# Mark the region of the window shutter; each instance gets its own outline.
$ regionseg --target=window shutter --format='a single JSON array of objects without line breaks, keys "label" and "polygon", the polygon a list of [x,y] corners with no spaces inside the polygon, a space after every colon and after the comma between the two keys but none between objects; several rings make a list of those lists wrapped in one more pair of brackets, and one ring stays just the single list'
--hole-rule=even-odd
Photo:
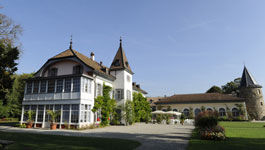
[{"label": "window shutter", "polygon": [[124,99],[124,89],[121,89],[121,99]]}]

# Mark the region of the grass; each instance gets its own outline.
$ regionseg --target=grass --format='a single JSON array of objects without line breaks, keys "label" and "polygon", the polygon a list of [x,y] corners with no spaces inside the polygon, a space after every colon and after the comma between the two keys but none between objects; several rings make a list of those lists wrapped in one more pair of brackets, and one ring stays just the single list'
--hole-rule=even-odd
[{"label": "grass", "polygon": [[227,135],[228,139],[224,141],[214,141],[200,140],[196,133],[193,133],[192,138],[189,143],[188,150],[208,150],[212,149],[217,150],[236,150],[238,149],[243,150],[247,150],[251,149],[256,150],[264,150],[265,146],[265,127],[263,127],[265,123],[261,123],[241,122],[220,122],[220,125],[224,127],[226,132],[226,137]]},{"label": "grass", "polygon": [[129,150],[134,149],[139,146],[140,146],[140,143],[136,141],[121,139],[98,138],[86,137],[61,136],[53,135],[30,134],[28,133],[16,133],[0,132],[0,139],[5,140],[11,140],[16,142],[8,147],[9,150],[20,150],[18,149],[36,150],[34,149],[43,150],[55,149],[58,150],[73,150],[71,149],[80,150],[97,150],[101,149],[116,150],[122,150],[124,149]]}]

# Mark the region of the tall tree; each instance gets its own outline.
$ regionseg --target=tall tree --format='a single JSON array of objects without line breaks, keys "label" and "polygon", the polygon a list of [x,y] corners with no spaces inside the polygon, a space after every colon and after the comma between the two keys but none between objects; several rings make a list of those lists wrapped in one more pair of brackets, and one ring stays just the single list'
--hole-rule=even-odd
[{"label": "tall tree", "polygon": [[206,91],[206,93],[222,93],[222,89],[220,87],[216,86],[212,86],[211,88]]},{"label": "tall tree", "polygon": [[17,63],[15,62],[19,57],[19,51],[17,47],[12,47],[11,43],[6,43],[0,40],[0,80],[0,99],[3,103],[5,106],[7,103],[6,95],[8,92],[12,87],[13,80],[12,76],[17,69]]},{"label": "tall tree", "polygon": [[234,81],[229,82],[226,84],[222,86],[222,89],[223,93],[228,94],[237,94],[239,93],[239,89],[241,78],[237,78],[235,79],[234,80]]},{"label": "tall tree", "polygon": [[21,35],[22,31],[22,30],[21,26],[16,24],[8,17],[3,14],[0,14],[0,65],[0,100],[4,106],[5,105],[7,104],[7,100],[6,95],[12,87],[13,80],[11,76],[17,71],[17,62],[16,62],[19,58],[19,52],[20,54],[18,47],[14,46],[14,45],[19,43],[17,43],[18,37],[18,35]]},{"label": "tall tree", "polygon": [[151,117],[151,108],[149,103],[145,97],[140,93],[133,93],[133,103],[134,107],[135,121],[138,122],[143,121],[148,122]]},{"label": "tall tree", "polygon": [[23,97],[24,99],[24,94],[25,80],[33,77],[33,73],[29,74],[14,75],[12,78],[14,79],[14,81],[12,87],[11,91],[10,89],[6,97],[7,99],[7,105],[9,108],[9,116],[14,117],[20,117],[21,112],[21,108]]},{"label": "tall tree", "polygon": [[22,33],[22,29],[20,25],[19,24],[15,24],[14,21],[5,15],[4,14],[0,14],[0,39],[4,41],[6,43],[10,43],[14,44],[18,38]]}]

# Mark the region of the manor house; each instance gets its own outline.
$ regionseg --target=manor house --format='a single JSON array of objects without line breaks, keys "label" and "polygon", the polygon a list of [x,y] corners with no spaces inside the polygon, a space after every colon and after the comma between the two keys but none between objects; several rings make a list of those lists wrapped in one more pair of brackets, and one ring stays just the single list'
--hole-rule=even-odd
[{"label": "manor house", "polygon": [[61,113],[57,119],[58,129],[64,124],[80,127],[94,123],[100,120],[100,112],[95,113],[91,112],[94,105],[94,98],[103,94],[103,84],[112,87],[112,92],[109,94],[117,101],[117,105],[124,105],[127,100],[132,100],[132,92],[139,92],[144,95],[148,93],[141,89],[139,84],[133,83],[133,73],[122,46],[122,41],[120,38],[120,44],[117,52],[109,68],[102,63],[95,60],[95,55],[92,51],[89,57],[85,56],[72,48],[72,40],[70,43],[70,48],[51,58],[37,71],[32,79],[27,80],[25,88],[24,99],[23,98],[22,108],[21,123],[25,123],[28,119],[25,112],[31,110],[35,112],[33,119],[36,127],[49,127],[50,116],[47,114],[47,110],[60,111]]}]

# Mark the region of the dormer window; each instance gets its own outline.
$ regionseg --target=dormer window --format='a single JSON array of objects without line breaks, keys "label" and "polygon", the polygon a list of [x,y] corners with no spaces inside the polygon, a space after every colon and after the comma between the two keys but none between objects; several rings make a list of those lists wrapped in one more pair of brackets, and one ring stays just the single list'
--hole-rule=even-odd
[{"label": "dormer window", "polygon": [[73,74],[82,74],[83,70],[81,65],[76,65],[78,66],[74,66],[73,69]]},{"label": "dormer window", "polygon": [[116,59],[114,63],[114,66],[120,66],[120,64],[119,59]]},{"label": "dormer window", "polygon": [[49,77],[53,76],[57,76],[58,69],[56,68],[52,68],[48,70],[48,75]]}]

